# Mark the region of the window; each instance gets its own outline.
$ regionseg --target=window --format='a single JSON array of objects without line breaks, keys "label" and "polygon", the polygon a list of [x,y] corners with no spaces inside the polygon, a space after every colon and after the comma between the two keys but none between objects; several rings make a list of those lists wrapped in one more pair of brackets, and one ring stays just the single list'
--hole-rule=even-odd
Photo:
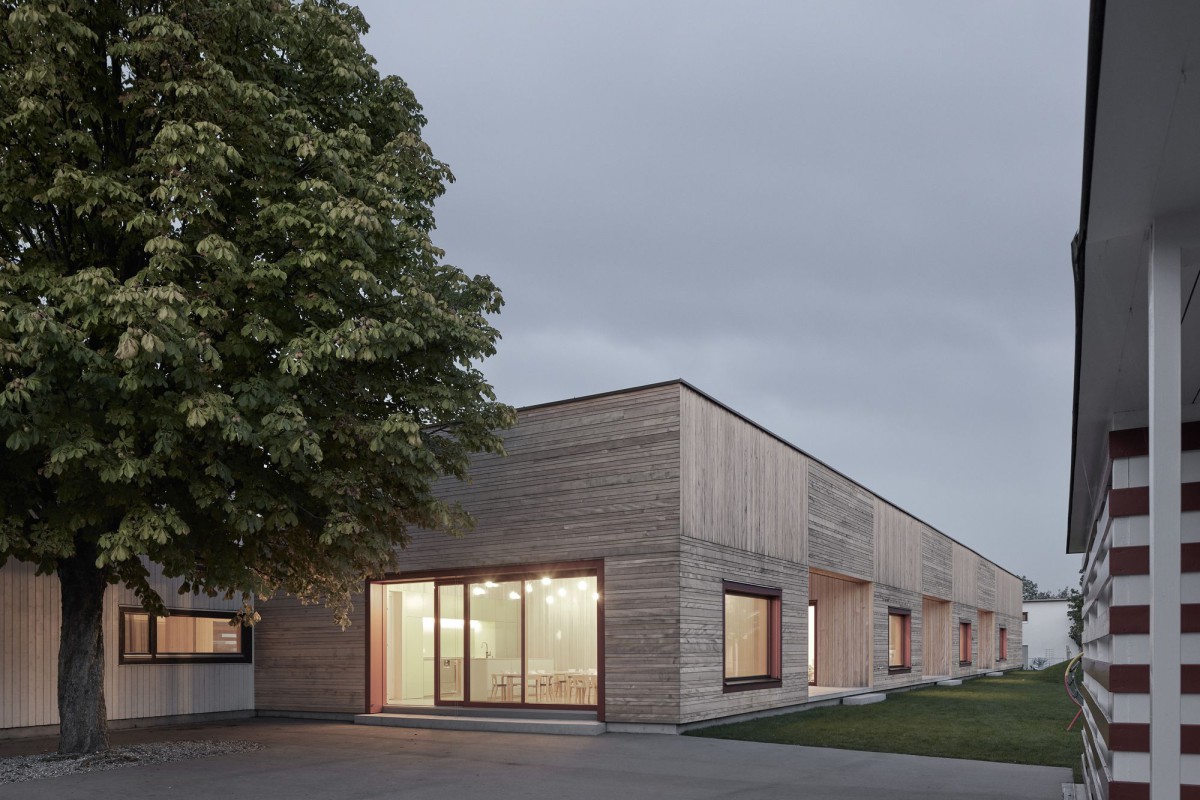
[{"label": "window", "polygon": [[745,689],[768,688],[781,685],[781,590],[725,581],[724,585],[724,673],[725,691],[739,691]]},{"label": "window", "polygon": [[911,610],[889,607],[888,612],[888,665],[889,673],[905,673],[911,671]]},{"label": "window", "polygon": [[151,663],[192,663],[219,662],[250,663],[252,659],[252,631],[242,625],[230,625],[234,612],[173,610],[165,617],[151,615],[139,608],[122,608],[119,638],[119,664]]},{"label": "window", "polygon": [[998,661],[1004,661],[1007,659],[1007,630],[1004,626],[999,629],[999,650]]},{"label": "window", "polygon": [[1028,612],[1023,610],[1022,615],[1022,621],[1027,623],[1028,619]]},{"label": "window", "polygon": [[972,662],[972,624],[968,621],[960,621],[960,666],[969,666]]}]

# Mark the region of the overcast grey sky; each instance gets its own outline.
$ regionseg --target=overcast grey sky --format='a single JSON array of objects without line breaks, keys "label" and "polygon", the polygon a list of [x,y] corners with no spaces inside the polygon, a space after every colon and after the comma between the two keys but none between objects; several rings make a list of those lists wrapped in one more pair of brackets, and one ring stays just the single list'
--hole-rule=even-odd
[{"label": "overcast grey sky", "polygon": [[1052,589],[1077,584],[1078,557],[1065,555],[1074,331],[1069,242],[1078,224],[1088,3],[1084,0],[897,2],[408,2],[375,0],[359,3],[372,29],[365,42],[383,71],[406,79],[430,119],[424,138],[458,178],[437,207],[436,243],[466,272],[490,274],[506,295],[500,352],[483,367],[504,402],[521,406],[681,377],[1003,566]]}]

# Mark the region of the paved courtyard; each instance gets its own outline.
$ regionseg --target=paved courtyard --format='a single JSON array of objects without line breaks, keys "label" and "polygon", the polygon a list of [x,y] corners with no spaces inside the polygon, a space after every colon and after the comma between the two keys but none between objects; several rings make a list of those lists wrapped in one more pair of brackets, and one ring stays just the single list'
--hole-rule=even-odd
[{"label": "paved courtyard", "polygon": [[[1072,774],[1067,769],[716,740],[678,736],[617,734],[589,737],[501,734],[384,728],[337,723],[264,718],[167,729],[114,732],[113,744],[178,739],[236,739],[263,742],[265,750],[0,785],[0,799],[79,800],[108,797],[169,798],[173,800],[233,800],[244,797],[298,800],[336,800],[484,798],[488,800],[605,800],[725,798],[780,800],[787,798],[851,798],[933,800],[1034,799],[1057,800]],[[53,749],[53,741],[0,742],[0,757]]]}]

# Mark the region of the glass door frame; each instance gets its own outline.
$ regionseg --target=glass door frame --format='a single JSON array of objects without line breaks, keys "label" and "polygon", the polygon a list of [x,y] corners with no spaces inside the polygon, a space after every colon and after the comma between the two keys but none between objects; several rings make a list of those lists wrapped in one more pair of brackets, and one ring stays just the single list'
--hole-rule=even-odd
[{"label": "glass door frame", "polygon": [[[386,704],[383,689],[384,657],[383,592],[388,584],[419,582],[434,582],[435,609],[434,614],[434,707],[504,708],[559,710],[595,710],[598,721],[604,721],[605,687],[604,562],[600,560],[583,561],[507,565],[492,567],[390,573],[377,580],[369,580],[366,587],[367,641],[367,713],[378,713]],[[594,577],[596,581],[596,630],[597,680],[595,704],[562,703],[530,703],[526,697],[528,675],[526,629],[526,599],[523,591],[521,602],[521,702],[483,702],[470,700],[471,613],[469,585],[476,582],[514,580],[535,580],[545,576],[555,578]],[[462,700],[441,700],[441,590],[442,586],[462,586],[464,606]]]},{"label": "glass door frame", "polygon": [[[466,590],[466,582],[459,580],[434,580],[434,657],[435,661],[434,678],[434,706],[464,706],[469,695],[470,677],[470,660],[468,656],[470,644],[468,636],[470,624],[469,594]],[[460,675],[462,686],[461,700],[442,700],[441,684],[442,676],[442,635],[441,590],[445,587],[457,586],[461,589],[463,608],[463,626],[462,669]]]}]

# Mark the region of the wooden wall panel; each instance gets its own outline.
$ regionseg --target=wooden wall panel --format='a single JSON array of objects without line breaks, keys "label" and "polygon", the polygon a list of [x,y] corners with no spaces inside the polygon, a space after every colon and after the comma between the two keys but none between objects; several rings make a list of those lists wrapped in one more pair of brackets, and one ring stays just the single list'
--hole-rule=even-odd
[{"label": "wooden wall panel", "polygon": [[681,535],[798,563],[806,561],[806,491],[807,457],[717,404],[686,387],[681,387],[680,479],[681,483]]},{"label": "wooden wall panel", "polygon": [[[806,570],[796,568],[794,563],[686,537],[682,542],[680,568],[681,657],[677,668],[680,674],[680,722],[688,722],[800,703],[807,699],[807,615],[808,579]],[[752,584],[781,590],[783,687],[731,693],[723,693],[723,667],[724,605],[723,580]]]},{"label": "wooden wall panel", "polygon": [[917,520],[883,500],[876,498],[874,512],[874,581],[909,592],[920,593],[922,586],[922,543],[925,527]]},{"label": "wooden wall panel", "polygon": [[978,591],[978,569],[979,557],[972,551],[956,542],[952,542],[952,563],[953,599],[955,603],[960,603],[975,607],[979,606]]},{"label": "wooden wall panel", "polygon": [[998,627],[995,621],[995,613],[981,609],[977,613],[977,623],[978,627],[977,638],[978,661],[976,665],[977,671],[985,671],[994,669],[996,664],[996,655],[998,644]]},{"label": "wooden wall panel", "polygon": [[1022,584],[1020,579],[1002,570],[996,569],[996,610],[998,614],[1020,619],[1022,611]]},{"label": "wooden wall panel", "polygon": [[[979,654],[979,628],[976,608],[972,605],[954,602],[951,607],[951,617],[952,649],[951,654],[952,676],[957,677],[973,675],[978,672]],[[962,621],[971,622],[971,664],[965,665],[960,664],[960,625]]]},{"label": "wooden wall panel", "polygon": [[992,611],[996,611],[996,579],[997,571],[995,565],[979,557],[977,561],[976,571],[977,603],[980,608]]},{"label": "wooden wall panel", "polygon": [[[427,531],[413,531],[410,546],[398,552],[399,578],[427,571],[604,559],[605,567],[604,597],[607,719],[618,722],[666,722],[677,718],[679,705],[680,384],[671,384],[523,410],[516,426],[504,433],[507,458],[484,454],[472,459],[471,482],[441,481],[434,489],[441,497],[458,502],[474,516],[477,527],[461,539]],[[343,633],[329,623],[324,609],[285,607],[277,614],[274,600],[262,607],[264,651],[257,680],[260,709],[360,712],[365,704],[365,652],[360,623]],[[291,646],[315,647],[319,664],[341,665],[332,695],[324,692],[325,680],[304,680],[303,671],[285,667]]]},{"label": "wooden wall panel", "polygon": [[331,612],[320,606],[304,606],[292,597],[278,597],[258,606],[263,620],[257,625],[255,646],[256,678],[256,707],[261,710],[282,711],[312,711],[332,713],[362,713],[365,708],[365,612],[363,595],[354,597],[354,607],[349,628],[343,630],[333,622]]},{"label": "wooden wall panel", "polygon": [[[57,725],[57,669],[59,628],[61,623],[59,585],[56,576],[35,576],[32,565],[10,561],[0,573],[0,729]],[[254,709],[254,673],[252,664],[193,664],[119,665],[119,607],[139,605],[135,594],[123,588],[112,586],[106,591],[103,615],[105,668],[104,689],[109,720],[116,720]],[[170,608],[235,610],[240,604],[218,598],[177,594],[178,582],[164,577],[158,565],[149,565],[149,582]]]},{"label": "wooden wall panel", "polygon": [[952,672],[952,636],[951,603],[927,597],[922,602],[922,651],[923,655],[922,672],[923,676],[950,676]]},{"label": "wooden wall panel", "polygon": [[925,526],[922,531],[921,555],[922,559],[922,590],[923,594],[945,600],[951,600],[953,596],[953,553],[954,543],[948,538]]},{"label": "wooden wall panel", "polygon": [[816,659],[817,685],[824,687],[869,687],[871,678],[872,608],[872,592],[870,583],[845,580],[814,572],[809,577],[810,602],[816,602]]},{"label": "wooden wall panel", "polygon": [[874,577],[874,496],[855,484],[813,461],[808,468],[808,555],[810,567],[826,570],[868,581]]},{"label": "wooden wall panel", "polygon": [[[922,611],[922,596],[917,592],[884,585],[876,584],[874,588],[874,611],[872,623],[872,650],[873,660],[871,685],[876,688],[887,689],[914,683],[914,676],[921,676],[924,654],[921,644],[924,633],[924,623]],[[889,670],[889,607],[899,608],[909,611],[911,631],[910,639],[911,671],[892,674]]]}]

